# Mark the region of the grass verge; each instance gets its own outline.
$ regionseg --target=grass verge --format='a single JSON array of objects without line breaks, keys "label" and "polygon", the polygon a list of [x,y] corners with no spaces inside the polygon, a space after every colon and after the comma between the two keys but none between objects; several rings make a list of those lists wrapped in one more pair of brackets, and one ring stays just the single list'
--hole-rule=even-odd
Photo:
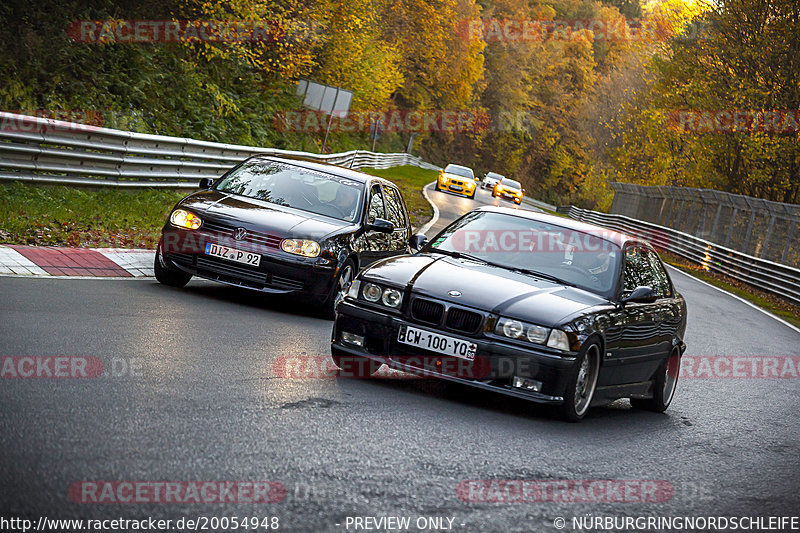
[{"label": "grass verge", "polygon": [[793,305],[770,293],[756,289],[733,278],[718,273],[706,271],[699,265],[693,263],[678,255],[668,252],[660,252],[661,259],[672,266],[690,274],[695,277],[738,296],[770,312],[796,326],[800,327],[800,306]]},{"label": "grass verge", "polygon": [[433,216],[433,210],[422,194],[422,188],[429,183],[437,179],[438,172],[408,165],[383,169],[365,168],[361,171],[387,179],[396,184],[400,190],[406,203],[413,227],[418,228],[425,224]]},{"label": "grass verge", "polygon": [[155,248],[164,220],[176,202],[185,195],[186,191],[149,189],[126,190],[113,188],[92,188],[10,182],[0,184],[0,244],[53,245],[87,247]]}]

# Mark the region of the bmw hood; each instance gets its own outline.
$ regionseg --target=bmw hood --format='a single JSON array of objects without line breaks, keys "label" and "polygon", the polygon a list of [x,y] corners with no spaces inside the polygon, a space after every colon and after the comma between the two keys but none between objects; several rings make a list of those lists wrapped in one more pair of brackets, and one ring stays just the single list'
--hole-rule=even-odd
[{"label": "bmw hood", "polygon": [[553,327],[557,326],[577,314],[581,314],[594,307],[610,304],[607,299],[584,290],[466,259],[438,255],[419,254],[411,256],[400,256],[383,261],[364,272],[364,279],[407,288],[416,296],[426,296],[464,306]]}]

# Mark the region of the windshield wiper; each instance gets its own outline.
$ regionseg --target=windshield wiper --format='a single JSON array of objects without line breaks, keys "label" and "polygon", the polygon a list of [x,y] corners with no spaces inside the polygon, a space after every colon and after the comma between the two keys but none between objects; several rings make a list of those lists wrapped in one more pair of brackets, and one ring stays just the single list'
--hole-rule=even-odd
[{"label": "windshield wiper", "polygon": [[530,275],[544,279],[558,283],[574,287],[579,287],[573,283],[552,275],[538,271],[534,270],[514,267],[506,267],[510,269],[510,270],[524,274]]},{"label": "windshield wiper", "polygon": [[555,276],[549,274],[534,270],[515,267],[493,262],[461,252],[435,248],[431,248],[431,251],[458,258],[462,258],[475,261],[498,268],[505,269],[520,273],[537,277],[561,284],[574,287],[578,287],[578,285]]},{"label": "windshield wiper", "polygon": [[436,248],[429,249],[434,252],[441,253],[453,257],[466,259],[478,262],[489,265],[490,264],[494,264],[481,258],[468,254],[461,252],[442,249]]}]

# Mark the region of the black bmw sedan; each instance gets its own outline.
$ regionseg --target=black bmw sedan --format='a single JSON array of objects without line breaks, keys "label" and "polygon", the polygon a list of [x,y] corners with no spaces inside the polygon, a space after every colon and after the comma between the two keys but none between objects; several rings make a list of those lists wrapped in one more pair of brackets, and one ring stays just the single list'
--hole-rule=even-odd
[{"label": "black bmw sedan", "polygon": [[339,303],[332,336],[332,357],[339,368],[360,368],[371,374],[382,364],[423,376],[439,378],[534,401],[557,405],[565,419],[576,421],[584,417],[591,406],[609,403],[619,398],[630,398],[633,406],[660,412],[666,410],[675,392],[681,355],[685,352],[686,305],[654,249],[645,241],[599,227],[549,215],[500,207],[484,207],[462,216],[414,254],[385,259],[362,272],[352,284],[346,297]]},{"label": "black bmw sedan", "polygon": [[389,181],[342,167],[306,161],[255,155],[217,179],[201,181],[201,190],[184,198],[174,207],[163,228],[154,263],[155,277],[164,284],[181,288],[194,276],[269,293],[298,295],[323,306],[331,316],[336,302],[348,288],[358,270],[380,259],[410,252],[411,226],[404,202],[398,189]]}]

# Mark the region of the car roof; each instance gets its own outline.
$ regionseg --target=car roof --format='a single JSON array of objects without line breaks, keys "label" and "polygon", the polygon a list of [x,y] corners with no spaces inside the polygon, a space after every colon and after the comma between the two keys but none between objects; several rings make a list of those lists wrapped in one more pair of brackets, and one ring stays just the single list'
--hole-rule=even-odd
[{"label": "car roof", "polygon": [[491,171],[486,174],[488,176],[494,177],[505,178],[505,176],[495,172],[491,172]]},{"label": "car roof", "polygon": [[323,163],[300,157],[296,157],[276,156],[268,154],[257,154],[247,159],[247,161],[256,160],[263,160],[274,161],[293,165],[298,167],[343,177],[364,183],[372,181],[377,181],[387,184],[392,184],[389,180],[352,169],[341,166],[328,163]]},{"label": "car roof", "polygon": [[537,221],[549,223],[573,230],[593,235],[623,247],[630,242],[649,244],[646,241],[608,228],[575,220],[570,218],[561,217],[540,212],[493,206],[482,206],[473,211],[493,212],[510,215]]}]

